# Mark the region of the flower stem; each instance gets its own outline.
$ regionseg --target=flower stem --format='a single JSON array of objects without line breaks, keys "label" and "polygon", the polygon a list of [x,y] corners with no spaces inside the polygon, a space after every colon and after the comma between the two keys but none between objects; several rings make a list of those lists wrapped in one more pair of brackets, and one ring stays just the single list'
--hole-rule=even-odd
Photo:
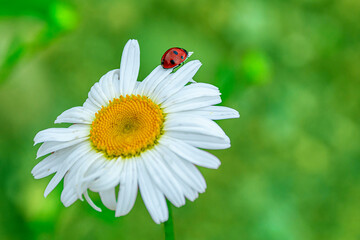
[{"label": "flower stem", "polygon": [[164,222],[165,240],[174,240],[174,229],[173,224],[172,213],[171,206],[168,200],[167,199],[167,204],[169,215],[168,221]]}]

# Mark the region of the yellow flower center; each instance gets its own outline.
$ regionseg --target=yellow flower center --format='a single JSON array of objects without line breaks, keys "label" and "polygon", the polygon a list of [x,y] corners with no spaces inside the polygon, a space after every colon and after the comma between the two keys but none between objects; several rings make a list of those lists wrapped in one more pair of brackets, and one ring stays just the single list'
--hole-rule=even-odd
[{"label": "yellow flower center", "polygon": [[123,158],[135,156],[152,147],[157,143],[157,139],[161,136],[164,119],[164,115],[160,107],[145,96],[126,95],[109,102],[109,105],[100,109],[95,115],[95,119],[92,123],[90,134],[90,139],[94,147],[99,151],[104,153],[106,157],[110,158],[123,157]]}]

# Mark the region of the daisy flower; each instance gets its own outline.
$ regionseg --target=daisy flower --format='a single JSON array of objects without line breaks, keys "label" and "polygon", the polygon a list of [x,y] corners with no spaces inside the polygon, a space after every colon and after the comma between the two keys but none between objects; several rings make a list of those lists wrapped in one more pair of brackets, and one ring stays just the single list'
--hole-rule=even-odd
[{"label": "daisy flower", "polygon": [[185,204],[185,199],[194,200],[207,189],[205,180],[195,165],[215,169],[219,167],[220,161],[214,155],[199,149],[224,149],[230,147],[230,140],[224,132],[213,120],[239,117],[238,111],[229,108],[215,105],[221,102],[220,93],[217,87],[203,83],[189,83],[202,64],[198,60],[190,61],[173,73],[173,69],[163,69],[160,64],[142,81],[137,81],[140,62],[140,51],[137,40],[129,40],[123,51],[120,67],[107,73],[92,87],[84,104],[67,110],[58,116],[55,123],[72,123],[68,128],[50,128],[39,132],[34,139],[35,144],[42,143],[37,153],[37,158],[47,156],[33,168],[32,173],[36,180],[55,173],[45,190],[45,198],[64,178],[64,186],[61,196],[62,203],[67,207],[84,197],[94,209],[101,211],[89,197],[88,190],[98,192],[104,206],[115,211],[115,217],[126,215],[132,209],[139,189],[145,205],[154,221],[160,223],[168,220],[168,212],[166,198],[174,205],[179,207]]}]

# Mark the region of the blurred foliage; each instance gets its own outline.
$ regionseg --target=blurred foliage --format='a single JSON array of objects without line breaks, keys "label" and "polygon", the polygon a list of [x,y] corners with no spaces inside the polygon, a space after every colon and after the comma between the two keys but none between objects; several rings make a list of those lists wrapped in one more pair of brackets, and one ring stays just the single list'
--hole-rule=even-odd
[{"label": "blurred foliage", "polygon": [[[194,202],[173,211],[177,239],[206,239],[295,240],[311,239],[346,240],[360,239],[360,133],[360,23],[360,0],[292,0],[288,1],[272,0],[230,0],[226,1],[204,0],[151,0],[98,1],[92,0],[59,1],[55,0],[10,1],[0,0],[0,181],[0,212],[0,239],[161,239],[163,235],[162,225],[154,225],[139,196],[133,210],[125,217],[115,218],[114,213],[103,208],[103,213],[97,213],[80,200],[67,209],[60,202],[61,185],[47,199],[43,199],[43,192],[50,178],[35,181],[29,172],[38,161],[34,159],[37,148],[32,146],[32,139],[39,130],[53,126],[56,116],[68,108],[82,104],[91,86],[106,72],[118,67],[123,46],[129,38],[139,39],[141,51],[140,79],[144,78],[159,62],[164,51],[173,46],[180,46],[195,52],[191,59],[199,59],[204,63],[194,80],[201,82],[209,82],[220,87],[224,104],[240,111],[241,119],[219,121],[232,140],[232,149],[212,152],[222,160],[222,166],[217,170],[201,169],[208,183],[208,190]],[[100,204],[99,198],[94,195],[95,201]]]},{"label": "blurred foliage", "polygon": [[[0,18],[4,19],[5,24],[4,24],[6,35],[5,39],[6,41],[8,36],[10,38],[10,42],[3,60],[0,70],[0,83],[5,80],[14,69],[24,55],[31,55],[43,48],[49,43],[55,39],[64,32],[73,29],[76,25],[76,12],[68,5],[58,1],[46,0],[24,1],[7,1],[1,0],[0,5]],[[28,26],[28,21],[35,21],[40,25],[44,25],[40,29],[36,29],[33,23]],[[30,31],[26,31],[28,27],[30,27]],[[6,31],[11,29],[12,31],[6,32]],[[19,22],[14,24],[14,21]]]}]

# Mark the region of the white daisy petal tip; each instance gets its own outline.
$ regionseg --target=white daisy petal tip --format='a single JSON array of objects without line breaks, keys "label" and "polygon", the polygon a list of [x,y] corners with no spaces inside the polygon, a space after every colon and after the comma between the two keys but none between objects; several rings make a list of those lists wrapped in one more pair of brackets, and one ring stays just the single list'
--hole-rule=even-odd
[{"label": "white daisy petal tip", "polygon": [[[142,81],[138,81],[140,62],[140,48],[137,40],[131,38],[125,45],[121,58],[120,68],[110,71],[91,87],[88,97],[82,106],[66,110],[56,118],[55,123],[69,123],[74,125],[66,128],[51,128],[38,132],[34,138],[34,145],[42,143],[36,154],[36,158],[45,157],[32,169],[31,174],[37,179],[55,174],[43,193],[46,198],[64,178],[61,201],[66,208],[79,199],[86,202],[97,211],[102,211],[90,198],[88,191],[99,193],[102,202],[106,208],[114,211],[116,217],[124,216],[132,210],[139,191],[146,207],[153,221],[158,224],[167,221],[169,215],[166,200],[167,199],[176,207],[184,206],[186,199],[193,201],[206,190],[206,181],[196,166],[217,169],[221,164],[220,160],[215,156],[201,149],[224,149],[230,147],[230,139],[214,120],[241,117],[235,109],[213,105],[221,103],[219,88],[209,84],[196,83],[193,79],[202,64],[199,60],[188,61],[173,73],[173,69],[163,69],[160,64]],[[194,53],[188,51],[188,58]],[[119,191],[115,193],[117,186]]]},{"label": "white daisy petal tip", "polygon": [[42,157],[41,153],[39,153],[39,150],[36,154],[36,159],[37,159],[41,157]]},{"label": "white daisy petal tip", "polygon": [[191,79],[190,77],[189,81],[192,80],[192,76],[194,76],[199,69],[202,65],[203,64],[199,61],[201,60],[191,60],[186,63],[175,72],[174,74],[180,74],[184,76],[184,78],[187,74],[190,75],[191,75]]},{"label": "white daisy petal tip", "polygon": [[188,65],[196,69],[196,72],[202,65],[202,64],[200,60],[192,60],[190,61],[184,65],[190,64]]},{"label": "white daisy petal tip", "polygon": [[35,136],[33,140],[34,142],[33,146],[38,145],[36,144],[40,143],[39,139],[39,135],[41,132],[42,131],[38,132]]},{"label": "white daisy petal tip", "polygon": [[240,118],[240,114],[237,110],[233,109],[233,118]]},{"label": "white daisy petal tip", "polygon": [[217,169],[221,166],[221,162],[218,158],[217,161],[213,163],[212,167],[208,167],[212,169]]},{"label": "white daisy petal tip", "polygon": [[121,95],[125,96],[128,94],[132,94],[136,84],[140,66],[140,49],[137,40],[132,39],[127,42],[124,48],[121,58],[120,66],[119,87],[119,91]]},{"label": "white daisy petal tip", "polygon": [[102,212],[102,209],[95,205],[94,202],[93,202],[88,194],[87,190],[84,194],[84,196],[87,201],[91,207],[94,207],[92,208],[99,212]]}]

